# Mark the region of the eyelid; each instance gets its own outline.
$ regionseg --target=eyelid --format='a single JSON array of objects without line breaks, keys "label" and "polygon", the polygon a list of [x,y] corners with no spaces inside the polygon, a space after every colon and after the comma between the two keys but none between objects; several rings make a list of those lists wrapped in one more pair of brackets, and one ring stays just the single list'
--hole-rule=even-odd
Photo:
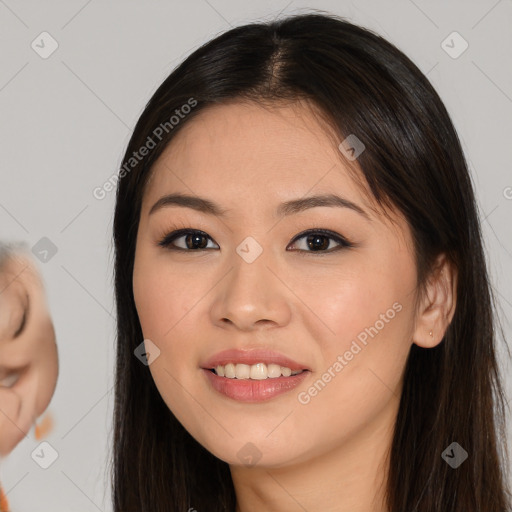
[{"label": "eyelid", "polygon": [[16,338],[23,332],[26,326],[27,320],[29,314],[30,306],[30,302],[28,292],[26,295],[27,306],[24,309],[24,311],[21,324],[17,331],[15,333],[13,337]]}]

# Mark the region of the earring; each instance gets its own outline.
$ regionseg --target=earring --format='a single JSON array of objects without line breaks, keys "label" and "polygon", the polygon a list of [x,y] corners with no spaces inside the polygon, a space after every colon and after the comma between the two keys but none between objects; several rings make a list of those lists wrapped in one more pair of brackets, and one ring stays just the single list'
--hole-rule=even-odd
[{"label": "earring", "polygon": [[432,338],[433,337],[433,333],[431,329],[430,331],[429,334]]}]

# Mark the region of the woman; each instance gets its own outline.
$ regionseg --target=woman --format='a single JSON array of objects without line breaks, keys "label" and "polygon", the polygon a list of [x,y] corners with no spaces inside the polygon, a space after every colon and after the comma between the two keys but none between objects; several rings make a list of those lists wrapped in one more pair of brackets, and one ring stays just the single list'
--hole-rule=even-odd
[{"label": "woman", "polygon": [[[5,458],[29,432],[31,428],[35,425],[35,439],[40,440],[50,431],[52,422],[51,416],[47,414],[40,424],[36,425],[36,420],[46,409],[54,393],[58,376],[58,356],[53,323],[49,312],[42,279],[33,259],[24,244],[9,245],[0,243],[0,458]],[[8,500],[0,484],[0,512],[9,511]]]},{"label": "woman", "polygon": [[417,512],[447,511],[504,512],[510,506],[505,481],[504,397],[496,361],[493,306],[474,195],[460,142],[444,105],[424,75],[402,52],[379,36],[338,17],[319,13],[237,27],[219,36],[192,53],[158,88],[140,117],[126,151],[119,176],[114,224],[115,274],[118,332],[113,472],[114,511],[214,511],[293,510]]}]

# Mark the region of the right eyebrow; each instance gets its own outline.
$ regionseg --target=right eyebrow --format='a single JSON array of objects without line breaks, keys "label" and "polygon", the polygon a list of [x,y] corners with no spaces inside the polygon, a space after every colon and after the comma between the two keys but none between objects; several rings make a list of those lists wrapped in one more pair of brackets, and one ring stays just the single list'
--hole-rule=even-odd
[{"label": "right eyebrow", "polygon": [[169,194],[162,197],[154,204],[150,210],[148,215],[152,214],[156,211],[162,208],[172,206],[178,206],[187,207],[203,213],[223,217],[232,210],[225,210],[209,199],[178,193]]}]

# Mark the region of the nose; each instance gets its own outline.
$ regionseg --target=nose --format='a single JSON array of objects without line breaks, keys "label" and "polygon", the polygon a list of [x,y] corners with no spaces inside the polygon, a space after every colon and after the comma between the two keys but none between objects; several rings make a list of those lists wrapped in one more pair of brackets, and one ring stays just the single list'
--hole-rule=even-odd
[{"label": "nose", "polygon": [[215,289],[216,291],[210,312],[212,321],[216,325],[224,328],[229,327],[245,331],[282,327],[288,324],[291,318],[290,299],[291,293],[263,255],[251,263],[247,263],[235,253],[232,267]]}]

